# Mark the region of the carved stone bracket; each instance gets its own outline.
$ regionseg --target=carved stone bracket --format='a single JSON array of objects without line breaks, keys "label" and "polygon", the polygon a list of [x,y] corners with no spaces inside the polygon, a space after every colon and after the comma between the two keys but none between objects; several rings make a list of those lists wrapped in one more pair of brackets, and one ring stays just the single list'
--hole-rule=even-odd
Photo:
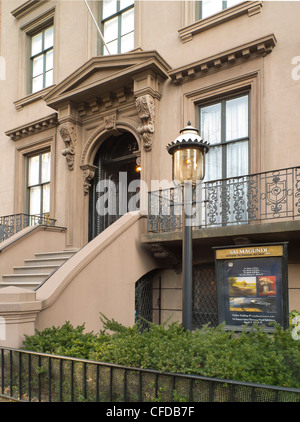
[{"label": "carved stone bracket", "polygon": [[83,171],[83,187],[84,195],[86,195],[89,193],[89,189],[91,185],[90,181],[94,178],[95,172],[97,168],[96,166],[88,164],[81,166],[81,168]]},{"label": "carved stone bracket", "polygon": [[150,151],[152,148],[152,140],[154,131],[154,127],[155,109],[154,101],[151,95],[147,94],[136,98],[136,105],[139,116],[143,124],[138,128],[138,133],[142,136],[143,144],[145,151]]},{"label": "carved stone bracket", "polygon": [[73,170],[74,168],[75,151],[76,147],[77,136],[76,132],[76,128],[74,124],[70,122],[62,123],[59,129],[60,134],[65,144],[66,148],[62,151],[62,155],[66,157],[66,160],[69,170]]}]

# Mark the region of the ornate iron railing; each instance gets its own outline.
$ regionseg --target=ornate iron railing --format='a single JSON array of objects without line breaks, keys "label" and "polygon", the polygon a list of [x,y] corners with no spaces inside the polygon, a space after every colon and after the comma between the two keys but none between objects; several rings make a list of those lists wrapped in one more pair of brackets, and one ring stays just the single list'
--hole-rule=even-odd
[{"label": "ornate iron railing", "polygon": [[[214,227],[240,224],[259,223],[270,221],[294,220],[300,218],[300,167],[289,168],[225,179],[203,182],[193,189],[191,212],[189,212],[189,219],[193,227]],[[148,231],[158,233],[181,230],[182,225],[182,212],[183,206],[186,202],[182,194],[181,187],[174,187],[149,193],[148,208]]]},{"label": "ornate iron railing", "polygon": [[176,402],[182,401],[190,402],[300,402],[300,393],[299,389],[212,378],[201,376],[161,372],[153,370],[129,367],[95,361],[26,351],[2,347],[0,351],[0,396],[18,401],[35,402]]},{"label": "ornate iron railing", "polygon": [[0,242],[4,241],[18,232],[27,227],[37,225],[47,225],[54,226],[56,220],[52,219],[47,216],[42,216],[32,215],[21,213],[17,214],[4,216],[0,216]]}]

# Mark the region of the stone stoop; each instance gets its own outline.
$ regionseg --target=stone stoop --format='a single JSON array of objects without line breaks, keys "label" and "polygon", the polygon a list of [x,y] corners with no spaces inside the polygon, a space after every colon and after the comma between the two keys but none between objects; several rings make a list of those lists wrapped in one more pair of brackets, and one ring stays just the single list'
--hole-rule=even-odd
[{"label": "stone stoop", "polygon": [[15,266],[13,274],[6,274],[2,275],[2,283],[0,280],[0,288],[11,286],[26,288],[32,290],[33,290],[46,280],[54,272],[77,252],[79,249],[70,249],[61,251],[40,253],[36,253],[34,259],[24,259],[24,266]]}]

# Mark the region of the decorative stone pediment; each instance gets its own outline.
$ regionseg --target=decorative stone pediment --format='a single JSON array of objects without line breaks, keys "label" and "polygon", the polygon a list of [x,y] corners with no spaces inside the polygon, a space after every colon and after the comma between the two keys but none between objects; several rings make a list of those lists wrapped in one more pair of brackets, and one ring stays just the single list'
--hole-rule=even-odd
[{"label": "decorative stone pediment", "polygon": [[[153,51],[148,52],[138,51],[130,53],[95,57],[91,59],[80,68],[46,94],[44,98],[47,105],[58,111],[63,103],[70,102],[79,109],[83,116],[86,108],[90,107],[96,112],[102,104],[106,109],[112,106],[114,100],[120,102],[124,102],[130,93],[136,97],[142,95],[139,91],[143,88],[143,95],[149,93],[158,98],[161,95],[160,90],[160,82],[168,78],[168,73],[171,69],[169,66],[157,52]],[[145,79],[146,75],[147,85],[143,84],[141,89],[139,83],[141,77]]]}]

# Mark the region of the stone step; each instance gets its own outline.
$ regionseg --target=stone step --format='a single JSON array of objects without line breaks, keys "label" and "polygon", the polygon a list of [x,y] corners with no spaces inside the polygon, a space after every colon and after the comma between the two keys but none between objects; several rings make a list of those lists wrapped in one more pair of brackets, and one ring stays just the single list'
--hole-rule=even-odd
[{"label": "stone step", "polygon": [[49,276],[49,274],[47,273],[32,273],[27,274],[6,274],[2,275],[3,283],[11,285],[17,285],[21,282],[29,282],[40,283],[45,280],[45,278]]},{"label": "stone step", "polygon": [[60,265],[53,265],[47,264],[49,265],[40,265],[40,262],[39,264],[33,265],[29,265],[14,267],[14,274],[26,274],[24,275],[30,274],[34,274],[41,273],[50,274],[57,269]]},{"label": "stone step", "polygon": [[62,257],[60,258],[43,258],[25,259],[24,262],[25,266],[33,267],[34,266],[59,266],[61,265],[69,259],[71,257]]},{"label": "stone step", "polygon": [[78,250],[62,250],[64,251],[49,252],[41,253],[37,253],[35,254],[35,258],[40,259],[57,258],[62,259],[60,258],[65,258],[67,259],[74,255],[77,251]]},{"label": "stone step", "polygon": [[36,253],[34,258],[24,260],[24,266],[17,266],[13,268],[14,272],[13,274],[6,274],[2,275],[2,282],[0,283],[0,287],[14,286],[32,289],[36,288],[56,270],[76,253],[78,249],[69,249],[69,250],[41,253]]},{"label": "stone step", "polygon": [[32,290],[39,286],[41,282],[37,281],[38,282],[31,280],[33,281],[23,281],[19,280],[15,283],[8,282],[6,281],[2,281],[0,284],[0,286],[1,288],[13,286],[17,287],[26,288]]}]

